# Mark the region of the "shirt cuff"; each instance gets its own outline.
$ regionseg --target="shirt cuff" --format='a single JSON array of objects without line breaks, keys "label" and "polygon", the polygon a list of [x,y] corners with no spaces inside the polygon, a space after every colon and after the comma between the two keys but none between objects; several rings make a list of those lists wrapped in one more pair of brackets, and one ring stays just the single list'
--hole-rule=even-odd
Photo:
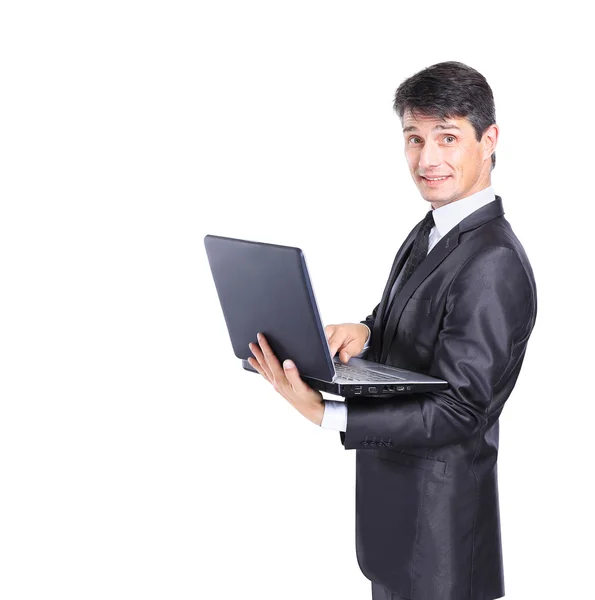
[{"label": "shirt cuff", "polygon": [[362,350],[360,354],[356,355],[356,358],[361,358],[366,352],[369,349],[370,345],[371,331],[369,327],[365,323],[361,323],[368,329],[368,337]]},{"label": "shirt cuff", "polygon": [[321,428],[331,429],[346,432],[347,420],[347,407],[344,402],[340,401],[325,400],[324,403],[325,407],[323,417],[321,424]]}]

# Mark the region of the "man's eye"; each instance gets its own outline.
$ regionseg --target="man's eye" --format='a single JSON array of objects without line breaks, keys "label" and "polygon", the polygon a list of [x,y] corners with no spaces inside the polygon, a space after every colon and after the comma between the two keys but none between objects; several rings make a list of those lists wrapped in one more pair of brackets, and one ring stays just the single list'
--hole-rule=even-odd
[{"label": "man's eye", "polygon": [[446,136],[445,136],[444,140],[448,143],[453,143],[456,139],[454,136],[450,135]]},{"label": "man's eye", "polygon": [[419,137],[412,137],[408,139],[409,143],[409,144],[414,145],[420,143],[421,141]]}]

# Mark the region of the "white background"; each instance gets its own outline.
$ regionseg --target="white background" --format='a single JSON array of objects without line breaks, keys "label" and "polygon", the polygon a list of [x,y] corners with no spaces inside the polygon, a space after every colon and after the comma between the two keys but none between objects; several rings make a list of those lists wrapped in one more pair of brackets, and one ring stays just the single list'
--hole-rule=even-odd
[{"label": "white background", "polygon": [[591,205],[593,201],[592,35],[588,20],[572,1],[550,9],[542,3],[515,3],[515,9],[481,3],[313,2],[3,2],[0,14],[0,386],[0,599],[151,599],[230,598],[356,600],[370,598],[369,585],[356,563],[354,525],[354,451],[344,451],[337,433],[315,427],[295,411],[261,378],[243,371],[233,354],[202,243],[207,233],[293,245],[305,251],[324,324],[364,319],[379,300],[395,253],[408,231],[427,211],[407,172],[398,120],[392,109],[392,96],[399,82],[426,66],[446,60],[465,61],[486,76],[494,92],[501,133],[492,183],[533,265],[538,288],[538,318],[518,383],[501,417],[499,474],[507,600],[577,598],[592,595],[592,511],[593,353]]}]

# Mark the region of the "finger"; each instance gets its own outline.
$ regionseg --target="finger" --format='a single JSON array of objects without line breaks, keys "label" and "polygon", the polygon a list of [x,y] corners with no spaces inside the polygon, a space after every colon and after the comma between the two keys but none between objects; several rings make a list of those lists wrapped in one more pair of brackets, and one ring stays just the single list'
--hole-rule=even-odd
[{"label": "finger", "polygon": [[352,355],[357,353],[354,351],[355,346],[351,344],[354,340],[338,333],[333,338],[329,347],[333,358],[339,352],[339,359],[346,363]]},{"label": "finger", "polygon": [[262,333],[258,333],[257,336],[259,344],[267,364],[274,378],[278,378],[283,375],[283,369],[278,359],[274,353],[265,337]]},{"label": "finger", "polygon": [[248,357],[248,363],[260,373],[270,384],[271,382],[267,375],[262,368],[256,359],[252,357]]},{"label": "finger", "polygon": [[346,350],[344,350],[340,352],[339,357],[340,361],[344,363],[346,363],[350,360],[351,356],[351,354]]},{"label": "finger", "polygon": [[356,338],[344,339],[343,345],[340,351],[339,357],[342,362],[347,363],[351,357],[357,355],[361,350],[361,349]]},{"label": "finger", "polygon": [[334,357],[337,352],[342,345],[342,341],[339,336],[335,330],[328,340],[329,348],[332,357]]},{"label": "finger", "polygon": [[336,326],[334,325],[329,325],[325,327],[325,334],[327,338],[327,340],[330,340],[330,337],[334,334],[336,330]]},{"label": "finger", "polygon": [[284,361],[283,366],[286,377],[293,389],[296,394],[301,394],[308,391],[311,388],[301,378],[299,374],[298,370],[294,362],[288,359]]},{"label": "finger", "polygon": [[273,376],[265,358],[258,344],[250,343],[249,347],[260,367],[264,373],[266,378],[272,383],[274,382]]}]

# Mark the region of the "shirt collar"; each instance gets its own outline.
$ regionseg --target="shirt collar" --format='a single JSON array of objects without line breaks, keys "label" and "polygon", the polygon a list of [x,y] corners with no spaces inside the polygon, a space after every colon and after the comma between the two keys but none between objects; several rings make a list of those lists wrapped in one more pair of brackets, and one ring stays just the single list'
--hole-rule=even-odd
[{"label": "shirt collar", "polygon": [[483,206],[495,200],[495,195],[492,186],[488,187],[472,195],[450,203],[433,210],[432,214],[434,219],[434,222],[440,236],[442,237],[465,218]]}]

